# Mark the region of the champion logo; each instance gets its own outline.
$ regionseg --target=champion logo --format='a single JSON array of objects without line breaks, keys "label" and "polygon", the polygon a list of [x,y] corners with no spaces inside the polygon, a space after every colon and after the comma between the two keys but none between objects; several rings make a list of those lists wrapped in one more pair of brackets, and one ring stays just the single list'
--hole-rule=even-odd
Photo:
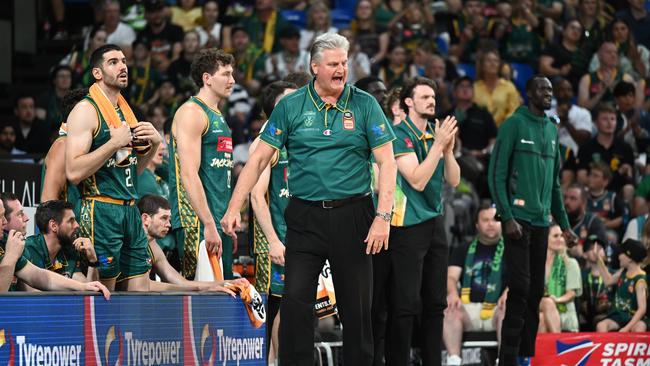
[{"label": "champion logo", "polygon": [[534,145],[534,142],[530,140],[521,139],[521,141],[520,142],[524,144],[527,144]]}]

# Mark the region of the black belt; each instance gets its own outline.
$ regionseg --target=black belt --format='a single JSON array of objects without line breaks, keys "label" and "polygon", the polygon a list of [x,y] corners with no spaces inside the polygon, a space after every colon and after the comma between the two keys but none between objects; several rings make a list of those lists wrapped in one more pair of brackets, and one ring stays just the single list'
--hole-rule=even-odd
[{"label": "black belt", "polygon": [[341,207],[370,197],[370,192],[362,195],[354,196],[342,199],[336,200],[311,201],[298,198],[294,196],[293,198],[305,204],[312,206],[319,207],[324,209],[328,209]]}]

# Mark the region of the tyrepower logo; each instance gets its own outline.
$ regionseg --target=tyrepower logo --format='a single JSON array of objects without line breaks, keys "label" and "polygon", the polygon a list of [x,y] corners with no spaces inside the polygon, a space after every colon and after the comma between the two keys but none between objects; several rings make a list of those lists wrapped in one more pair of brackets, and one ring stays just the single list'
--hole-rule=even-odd
[{"label": "tyrepower logo", "polygon": [[216,360],[216,365],[228,365],[232,362],[238,364],[243,361],[252,360],[262,360],[265,358],[264,345],[264,337],[232,337],[225,334],[224,329],[215,329],[210,327],[206,324],[203,328],[200,345],[201,365],[213,365]]},{"label": "tyrepower logo", "polygon": [[[17,366],[30,366],[34,365],[43,366],[76,366],[81,365],[82,349],[82,345],[78,344],[49,346],[32,343],[29,342],[26,336],[18,334],[15,338],[18,349],[18,362]],[[13,344],[10,339],[12,352],[11,353],[9,365],[14,365]]]}]

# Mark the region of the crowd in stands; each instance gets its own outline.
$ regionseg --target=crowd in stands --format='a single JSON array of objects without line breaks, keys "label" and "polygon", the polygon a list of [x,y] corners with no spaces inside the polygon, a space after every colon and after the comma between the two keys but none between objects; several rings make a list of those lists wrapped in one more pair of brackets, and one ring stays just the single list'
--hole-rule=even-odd
[{"label": "crowd in stands", "polygon": [[[399,89],[406,79],[419,75],[436,81],[436,110],[440,116],[455,115],[459,129],[455,150],[463,174],[460,186],[445,193],[451,243],[445,342],[451,356],[458,356],[460,341],[457,330],[496,330],[501,319],[507,289],[501,287],[503,243],[499,221],[495,221],[486,180],[488,161],[500,125],[525,101],[525,82],[536,73],[549,77],[554,87],[554,103],[548,115],[557,124],[563,168],[560,177],[565,205],[573,230],[581,238],[577,246],[568,248],[557,225],[550,230],[546,263],[546,294],[540,307],[541,331],[646,331],[647,290],[641,292],[650,263],[650,225],[648,205],[650,198],[650,14],[645,0],[443,0],[358,0],[353,8],[335,0],[183,0],[173,1],[153,0],[93,1],[95,19],[89,19],[82,43],[51,69],[50,88],[41,95],[18,95],[15,99],[15,120],[0,122],[0,152],[15,161],[34,161],[21,154],[46,154],[64,118],[63,96],[72,89],[89,87],[93,79],[88,64],[90,53],[107,42],[121,45],[129,62],[129,88],[122,91],[139,119],[152,122],[168,142],[173,114],[197,89],[190,75],[190,64],[201,48],[219,47],[236,56],[235,89],[221,109],[233,132],[235,175],[247,161],[249,143],[254,140],[266,118],[260,105],[261,91],[270,82],[291,77],[309,80],[309,48],[315,37],[327,32],[337,32],[349,39],[348,80],[376,97],[393,123],[399,123],[405,114],[399,105]],[[139,194],[167,197],[167,147],[162,145],[156,157],[138,179]],[[21,231],[19,203],[9,195],[3,196],[5,230]],[[65,14],[60,4],[53,7],[53,37],[66,37]],[[46,221],[37,213],[37,224],[43,234],[64,224],[65,214]],[[168,256],[176,249],[160,235],[157,243]],[[19,282],[38,288],[32,276],[17,272]],[[64,256],[52,263],[31,262],[42,267],[57,270]],[[143,212],[145,225],[155,225],[155,212]],[[75,248],[91,261],[89,248]],[[8,238],[7,256],[16,240]],[[83,278],[93,278],[91,269]]]}]

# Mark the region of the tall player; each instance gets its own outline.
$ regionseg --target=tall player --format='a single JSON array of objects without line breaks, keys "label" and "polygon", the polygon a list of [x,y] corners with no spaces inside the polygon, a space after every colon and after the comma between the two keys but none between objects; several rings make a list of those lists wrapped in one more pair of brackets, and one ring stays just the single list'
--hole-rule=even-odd
[{"label": "tall player", "polygon": [[74,184],[81,184],[81,235],[92,239],[97,254],[100,280],[111,290],[115,289],[117,276],[124,278],[122,290],[149,291],[149,272],[151,264],[147,240],[135,202],[138,197],[134,182],[139,172],[146,167],[162,140],[157,130],[148,122],[138,122],[128,104],[119,92],[128,85],[128,74],[126,58],[119,46],[107,44],[94,51],[90,58],[91,72],[95,80],[86,97],[74,107],[67,120],[68,135],[66,145],[65,167],[67,179]]},{"label": "tall player", "polygon": [[[267,340],[271,340],[267,349],[267,354],[272,345],[276,358],[278,354],[279,309],[284,286],[284,261],[286,226],[284,218],[284,212],[289,202],[288,171],[288,159],[287,152],[285,148],[275,152],[270,164],[265,168],[256,184],[251,192],[251,205],[254,212],[253,224],[254,246],[256,269],[256,289],[262,293],[267,294]],[[298,88],[295,84],[284,81],[277,81],[268,85],[263,91],[262,106],[266,116],[270,116],[276,104],[286,95],[294,91]],[[251,155],[259,143],[259,138],[250,145]]]},{"label": "tall player", "polygon": [[170,202],[172,206],[172,229],[182,257],[182,275],[188,279],[194,279],[199,244],[201,240],[205,240],[207,250],[223,257],[223,269],[226,280],[232,278],[232,259],[233,247],[232,240],[224,235],[217,226],[217,219],[223,216],[231,196],[232,144],[231,131],[219,109],[219,104],[231,94],[234,85],[233,70],[234,60],[233,56],[217,49],[204,49],[196,56],[191,66],[191,77],[200,89],[198,93],[181,106],[175,114],[172,129],[172,142],[170,146],[170,155],[173,159],[170,165]]}]

